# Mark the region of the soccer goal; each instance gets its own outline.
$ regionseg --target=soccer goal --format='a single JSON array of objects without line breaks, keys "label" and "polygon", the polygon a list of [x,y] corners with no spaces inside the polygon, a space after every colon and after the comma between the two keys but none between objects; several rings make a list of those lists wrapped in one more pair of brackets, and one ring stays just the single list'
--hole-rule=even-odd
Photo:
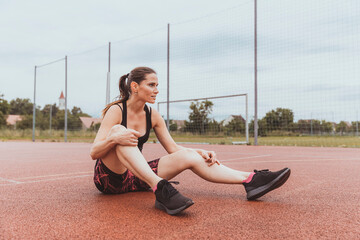
[{"label": "soccer goal", "polygon": [[175,134],[178,136],[185,136],[189,138],[196,138],[196,136],[200,136],[204,139],[218,138],[223,137],[233,144],[248,144],[249,142],[248,94],[246,92],[245,94],[241,94],[211,97],[188,99],[158,102],[157,108],[159,112],[164,118],[171,133]]}]

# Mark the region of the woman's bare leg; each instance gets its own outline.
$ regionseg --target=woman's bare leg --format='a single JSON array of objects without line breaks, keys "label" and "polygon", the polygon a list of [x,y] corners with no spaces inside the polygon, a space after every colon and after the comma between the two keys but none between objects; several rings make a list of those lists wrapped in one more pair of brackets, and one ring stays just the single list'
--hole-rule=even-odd
[{"label": "woman's bare leg", "polygon": [[120,145],[116,146],[116,154],[121,163],[128,169],[136,176],[147,183],[151,188],[152,188],[157,185],[157,183],[163,178],[161,178],[154,173],[149,166],[147,162],[139,150],[138,147],[128,146],[123,146]]},{"label": "woman's bare leg", "polygon": [[158,176],[168,180],[174,177],[183,171],[189,169],[202,178],[208,181],[218,183],[239,184],[249,177],[250,172],[244,172],[235,170],[227,167],[223,165],[219,165],[215,164],[209,167],[202,156],[199,155],[195,150],[189,149],[184,149],[169,155],[162,157],[159,162],[158,171]]}]

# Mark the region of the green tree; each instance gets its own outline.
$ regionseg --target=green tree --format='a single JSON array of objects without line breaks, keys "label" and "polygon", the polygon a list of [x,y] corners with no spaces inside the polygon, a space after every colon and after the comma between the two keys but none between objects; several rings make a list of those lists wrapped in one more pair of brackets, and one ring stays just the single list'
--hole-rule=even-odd
[{"label": "green tree", "polygon": [[2,114],[4,113],[0,111],[0,129],[6,126],[7,124],[6,123],[6,119],[4,114]]},{"label": "green tree", "polygon": [[82,112],[81,108],[74,106],[72,110],[71,109],[71,113],[73,116],[84,117],[89,117],[91,116],[87,114]]},{"label": "green tree", "polygon": [[[81,128],[81,124],[82,124],[80,119],[79,116],[76,116],[72,115],[70,111],[68,109],[67,114],[68,118],[67,125],[68,130],[80,130]],[[59,110],[56,115],[55,118],[54,125],[54,129],[56,129],[61,130],[65,128],[65,111],[63,110]]]},{"label": "green tree", "polygon": [[51,111],[52,117],[55,117],[57,113],[59,110],[59,109],[56,105],[56,103],[52,104],[46,104],[41,111],[41,113],[45,116],[49,117],[50,115],[50,113]]},{"label": "green tree", "polygon": [[221,132],[222,128],[222,122],[218,122],[214,119],[210,120],[207,127],[207,131],[213,134],[219,134],[217,133]]},{"label": "green tree", "polygon": [[170,119],[169,122],[169,130],[172,131],[177,131],[178,127],[177,123]]},{"label": "green tree", "polygon": [[[268,129],[267,124],[265,117],[259,120],[258,121],[258,135],[263,137],[266,136],[267,136]],[[254,120],[252,120],[249,125],[249,134],[252,134],[254,137]]]},{"label": "green tree", "polygon": [[320,134],[324,132],[325,130],[331,132],[332,127],[331,123],[327,123],[326,121],[322,121],[314,119],[310,120],[299,120],[297,124],[299,133],[306,134]]},{"label": "green tree", "polygon": [[342,135],[348,131],[350,129],[345,121],[341,121],[340,123],[336,125],[336,132],[340,133],[340,135]]},{"label": "green tree", "polygon": [[[52,119],[52,129],[63,130],[65,125],[65,111],[60,109],[54,104],[47,104],[40,111],[40,107],[37,107],[36,112],[36,125],[35,127],[40,129],[45,130],[50,128],[50,109],[51,107]],[[90,117],[90,115],[83,113],[81,109],[77,107],[73,107],[71,111],[67,110],[68,121],[67,122],[68,130],[79,130],[83,127],[80,119],[81,116],[85,116]],[[24,114],[22,121],[18,122],[17,127],[21,129],[32,128],[32,123],[33,119],[32,114],[32,109],[30,114]],[[18,108],[18,112],[24,112],[22,107]],[[16,102],[19,107],[21,100],[19,100],[18,98]],[[22,101],[26,103],[28,101]]]},{"label": "green tree", "polygon": [[333,124],[330,122],[328,122],[324,120],[322,120],[321,123],[321,132],[324,133],[332,133],[333,131]]},{"label": "green tree", "polygon": [[235,118],[231,120],[228,124],[224,126],[224,131],[226,135],[233,135],[237,133],[245,133],[245,120],[243,118],[235,117]]},{"label": "green tree", "polygon": [[86,131],[93,131],[97,132],[99,130],[101,123],[95,123],[97,124],[92,124],[88,130]]},{"label": "green tree", "polygon": [[4,116],[8,114],[10,109],[10,105],[9,105],[8,101],[3,98],[5,96],[2,94],[0,94],[0,111]]},{"label": "green tree", "polygon": [[16,125],[17,129],[28,129],[32,128],[33,120],[33,116],[31,115],[23,115],[22,118],[22,120],[17,122]]},{"label": "green tree", "polygon": [[[32,128],[33,121],[33,117],[32,113],[30,114],[22,115],[22,120],[17,122],[16,124],[16,128],[21,129],[27,129]],[[39,105],[36,109],[36,123],[35,127],[43,130],[48,128],[48,121],[47,123],[41,111]]]},{"label": "green tree", "polygon": [[298,129],[299,133],[306,134],[304,133],[309,134],[310,134],[311,130],[311,121],[309,120],[298,120]]},{"label": "green tree", "polygon": [[352,124],[351,128],[351,132],[352,132],[356,134],[359,132],[360,124],[360,122],[358,121],[354,121],[350,124]]},{"label": "green tree", "polygon": [[321,124],[320,120],[318,120],[314,119],[314,121],[313,119],[311,123],[312,125],[312,133],[315,134],[320,134],[321,132]]},{"label": "green tree", "polygon": [[265,119],[268,130],[272,131],[277,130],[290,130],[290,126],[294,119],[294,115],[292,111],[293,110],[282,108],[278,108],[275,110],[273,110],[267,113],[266,114]]},{"label": "green tree", "polygon": [[31,103],[30,99],[27,98],[27,99],[16,98],[15,100],[11,100],[10,103],[10,114],[22,115],[31,114],[32,114],[33,110],[33,103]]},{"label": "green tree", "polygon": [[205,101],[199,102],[192,102],[190,106],[189,122],[185,120],[185,131],[192,132],[197,133],[195,132],[201,133],[201,134],[205,132],[209,124],[210,119],[208,117],[209,113],[210,115],[212,111],[213,102],[206,100]]}]

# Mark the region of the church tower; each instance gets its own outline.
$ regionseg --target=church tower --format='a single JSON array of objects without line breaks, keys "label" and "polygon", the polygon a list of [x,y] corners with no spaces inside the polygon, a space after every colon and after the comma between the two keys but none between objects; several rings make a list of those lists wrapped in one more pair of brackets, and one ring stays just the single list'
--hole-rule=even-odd
[{"label": "church tower", "polygon": [[59,98],[59,110],[65,110],[65,98],[62,90],[60,97]]}]

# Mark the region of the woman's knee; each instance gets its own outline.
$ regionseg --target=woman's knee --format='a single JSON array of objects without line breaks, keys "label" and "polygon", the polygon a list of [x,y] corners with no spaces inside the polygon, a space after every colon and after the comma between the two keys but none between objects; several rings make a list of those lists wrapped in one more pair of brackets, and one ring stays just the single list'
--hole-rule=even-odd
[{"label": "woman's knee", "polygon": [[[128,129],[122,125],[118,124],[116,125],[114,125],[110,131],[109,135],[110,134],[120,134],[124,132],[128,131]],[[130,147],[136,147],[138,146],[126,145],[122,145],[118,144],[115,146],[117,150],[119,148]]]},{"label": "woman's knee", "polygon": [[192,149],[183,149],[179,151],[180,156],[182,156],[182,160],[185,161],[185,162],[188,166],[190,168],[198,164],[202,161],[202,157],[194,150]]},{"label": "woman's knee", "polygon": [[129,149],[131,151],[134,149],[135,150],[139,148],[137,146],[123,145],[117,144],[115,147],[116,151],[123,152],[125,148],[126,149]]},{"label": "woman's knee", "polygon": [[110,132],[114,132],[119,133],[124,132],[128,129],[127,128],[120,124],[118,124],[114,125],[111,129]]}]

